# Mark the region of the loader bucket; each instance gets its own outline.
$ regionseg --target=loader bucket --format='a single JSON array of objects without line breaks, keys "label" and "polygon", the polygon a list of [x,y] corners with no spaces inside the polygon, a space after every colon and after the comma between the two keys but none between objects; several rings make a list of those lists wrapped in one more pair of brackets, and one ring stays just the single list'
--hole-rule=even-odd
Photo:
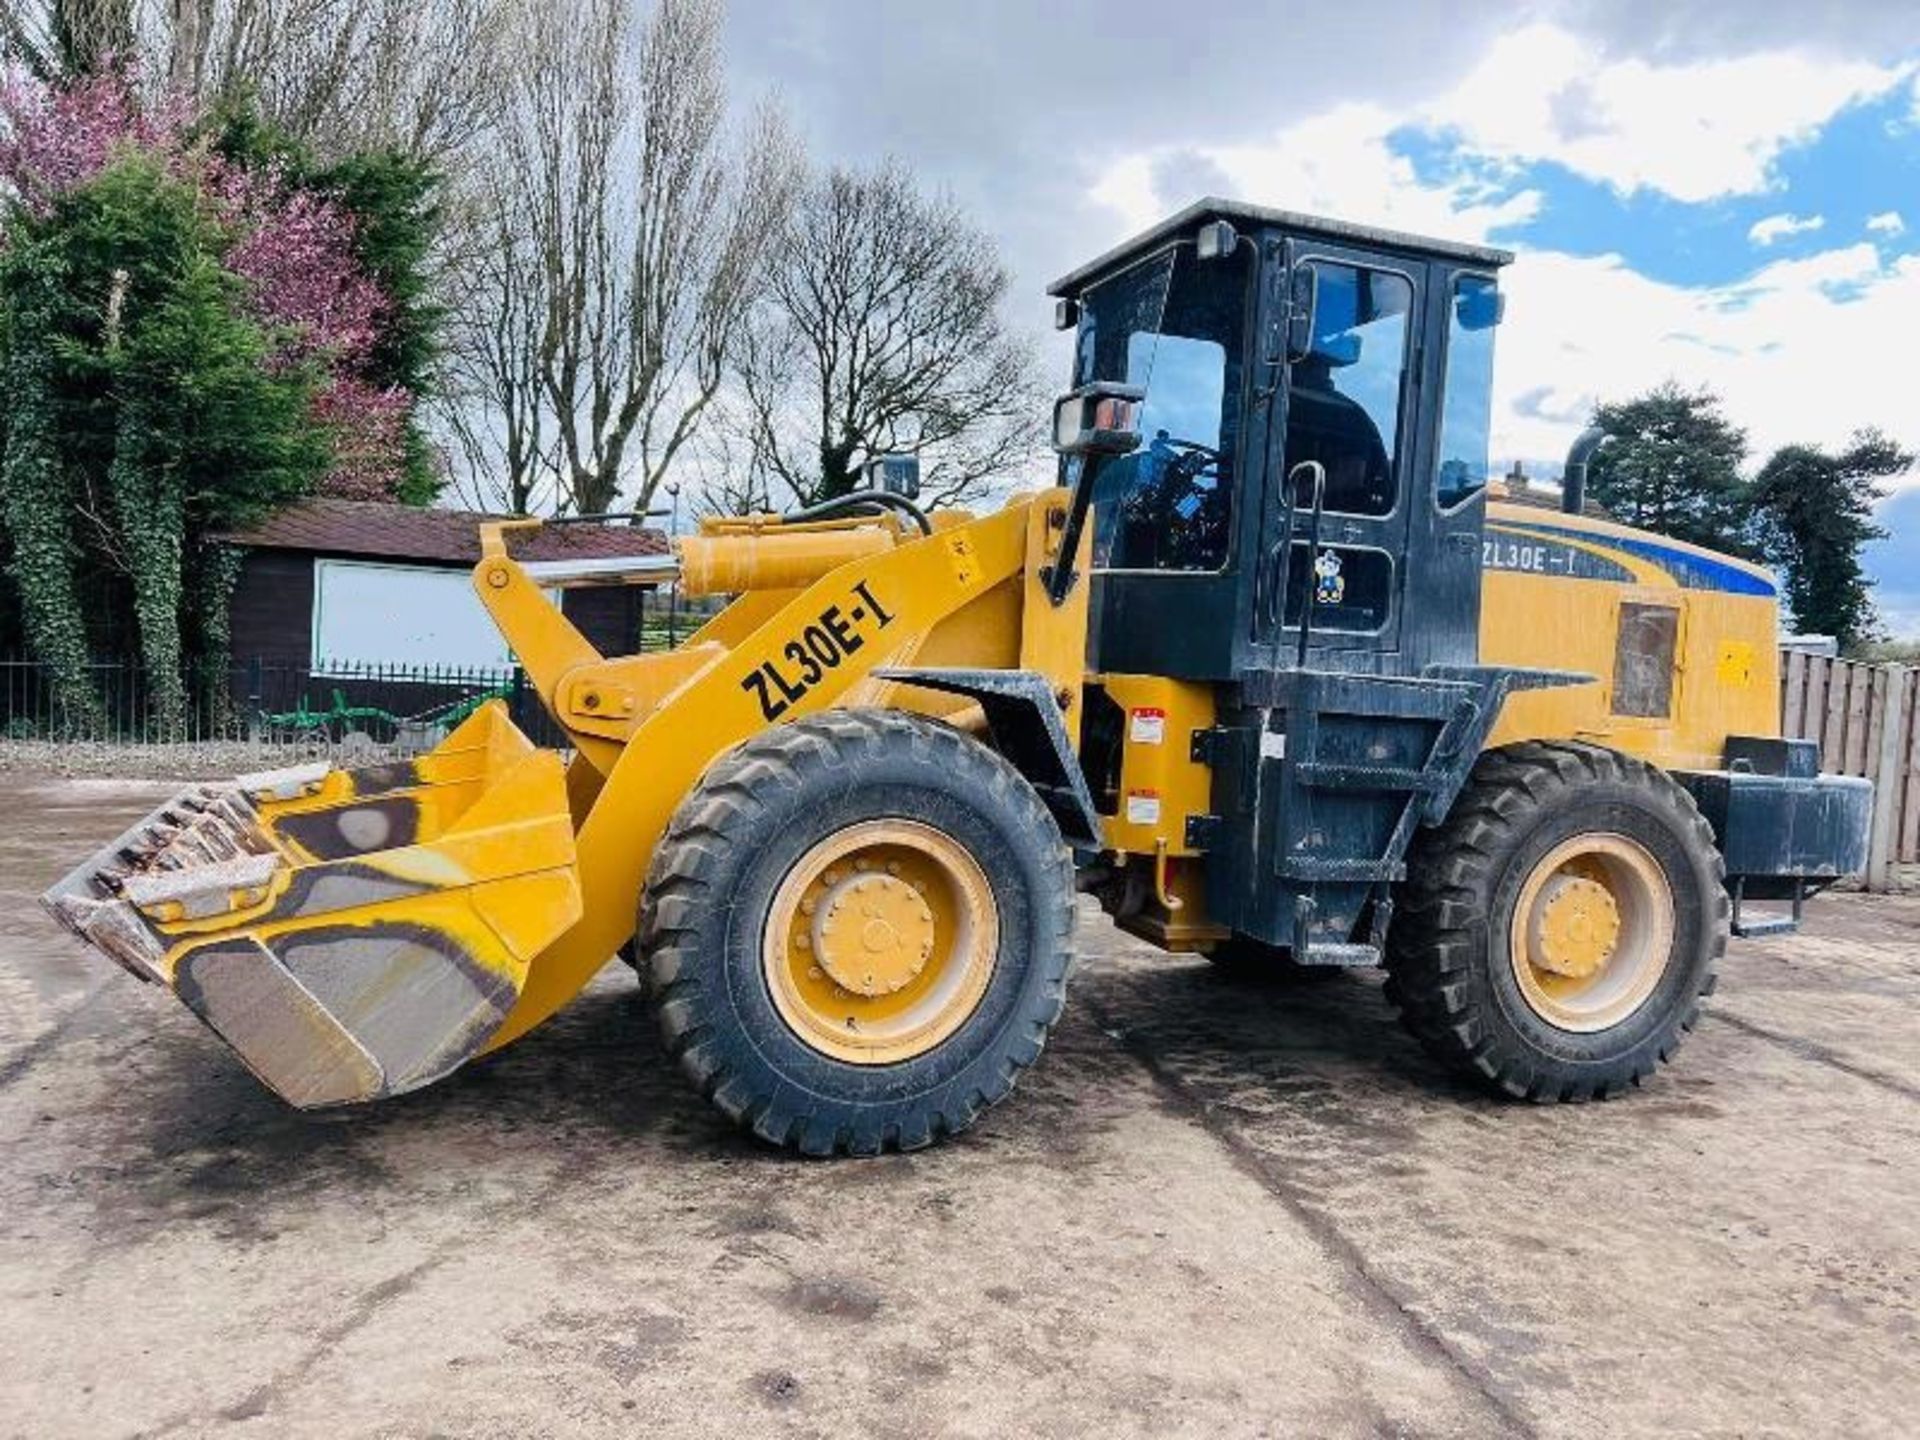
[{"label": "loader bucket", "polygon": [[578,920],[582,902],[561,756],[531,745],[496,700],[480,708],[435,750],[415,760],[348,770],[306,765],[189,788],[49,889],[42,902],[66,927],[136,975],[170,987],[277,1095],[302,1109],[357,1102],[418,1088],[452,1071],[480,1049],[521,994],[531,959]]}]

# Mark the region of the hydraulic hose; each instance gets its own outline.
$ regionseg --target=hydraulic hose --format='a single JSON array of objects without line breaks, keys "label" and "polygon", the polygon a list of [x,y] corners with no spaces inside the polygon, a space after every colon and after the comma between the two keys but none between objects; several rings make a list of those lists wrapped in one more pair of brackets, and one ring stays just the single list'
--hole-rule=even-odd
[{"label": "hydraulic hose", "polygon": [[832,498],[814,505],[785,513],[779,517],[783,524],[799,523],[866,511],[891,508],[903,514],[917,526],[923,535],[932,535],[933,528],[927,514],[906,497],[885,491],[869,490]]}]

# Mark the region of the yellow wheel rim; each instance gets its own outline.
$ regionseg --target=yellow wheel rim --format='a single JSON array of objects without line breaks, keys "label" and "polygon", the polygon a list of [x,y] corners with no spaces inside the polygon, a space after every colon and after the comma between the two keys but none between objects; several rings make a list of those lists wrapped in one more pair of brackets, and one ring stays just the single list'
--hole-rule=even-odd
[{"label": "yellow wheel rim", "polygon": [[1665,874],[1650,852],[1635,840],[1611,833],[1576,836],[1553,849],[1530,872],[1514,907],[1510,935],[1510,960],[1524,1000],[1541,1019],[1560,1029],[1588,1034],[1614,1026],[1635,1012],[1655,990],[1671,959],[1675,929],[1673,894]]},{"label": "yellow wheel rim", "polygon": [[920,822],[892,819],[860,822],[824,838],[799,858],[774,895],[763,937],[763,967],[771,998],[783,1021],[809,1046],[840,1061],[872,1065],[896,1063],[931,1051],[955,1032],[976,1009],[987,989],[998,952],[999,914],[984,872],[970,854],[949,836]]}]

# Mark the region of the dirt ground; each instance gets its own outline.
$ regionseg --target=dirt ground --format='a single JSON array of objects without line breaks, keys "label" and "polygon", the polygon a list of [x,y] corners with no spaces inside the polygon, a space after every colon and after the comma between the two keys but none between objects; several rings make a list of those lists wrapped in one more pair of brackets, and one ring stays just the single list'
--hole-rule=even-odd
[{"label": "dirt ground", "polygon": [[0,1433],[23,1436],[662,1435],[1912,1435],[1920,1390],[1920,898],[1837,897],[1819,903],[1802,939],[1735,945],[1707,1018],[1673,1067],[1641,1094],[1609,1105],[1541,1110],[1495,1102],[1444,1077],[1397,1028],[1372,976],[1341,976],[1306,989],[1247,988],[1114,936],[1090,914],[1066,1018],[1038,1069],[968,1137],[917,1156],[818,1164],[774,1155],[726,1129],[665,1065],[629,974],[614,966],[555,1024],[433,1089],[352,1114],[303,1118],[266,1095],[175,1000],[79,950],[37,912],[39,889],[159,797],[150,784],[4,777],[0,888]]}]

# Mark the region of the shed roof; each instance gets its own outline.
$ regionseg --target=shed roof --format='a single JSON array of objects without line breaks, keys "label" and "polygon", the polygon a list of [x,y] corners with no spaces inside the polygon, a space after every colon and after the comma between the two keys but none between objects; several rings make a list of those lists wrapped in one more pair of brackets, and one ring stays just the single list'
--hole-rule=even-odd
[{"label": "shed roof", "polygon": [[[285,507],[255,526],[226,533],[222,539],[251,548],[305,551],[452,565],[474,565],[480,560],[479,525],[500,517],[474,512],[330,498],[313,498]],[[587,524],[550,527],[511,539],[514,558],[529,560],[619,557],[667,553],[669,541],[660,530],[640,526]]]}]

